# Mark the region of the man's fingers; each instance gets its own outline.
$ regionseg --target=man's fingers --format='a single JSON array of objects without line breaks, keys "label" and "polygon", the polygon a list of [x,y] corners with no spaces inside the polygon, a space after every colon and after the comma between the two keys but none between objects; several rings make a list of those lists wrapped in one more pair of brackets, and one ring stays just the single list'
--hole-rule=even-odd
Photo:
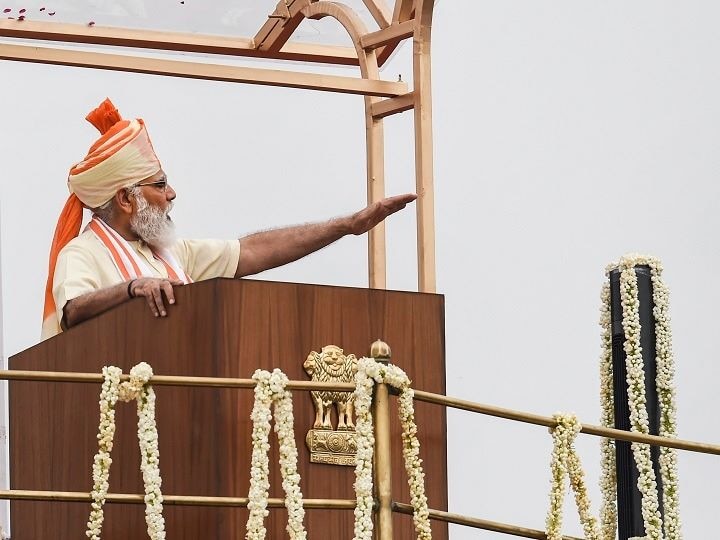
[{"label": "man's fingers", "polygon": [[383,205],[384,213],[386,217],[393,214],[406,207],[407,203],[394,203],[388,204]]},{"label": "man's fingers", "polygon": [[390,198],[390,200],[400,208],[404,208],[408,204],[416,200],[419,197],[413,193],[409,193],[407,194],[399,195]]},{"label": "man's fingers", "polygon": [[363,234],[374,227],[389,216],[404,208],[409,203],[417,199],[417,194],[408,193],[385,198],[381,200],[371,204],[364,209],[356,213],[353,217],[353,222],[351,226],[352,233],[356,235]]},{"label": "man's fingers", "polygon": [[417,199],[417,194],[411,193],[406,193],[408,194],[403,194],[392,197],[391,198],[391,199],[395,199],[402,202],[404,204],[406,204],[413,201]]},{"label": "man's fingers", "polygon": [[161,291],[159,284],[158,286],[153,286],[151,290],[152,292],[152,297],[157,307],[157,313],[164,317],[166,313]]},{"label": "man's fingers", "polygon": [[155,300],[154,299],[152,295],[153,294],[147,294],[147,291],[143,290],[139,292],[145,297],[149,307],[154,316],[156,317],[159,315]]},{"label": "man's fingers", "polygon": [[413,194],[404,194],[386,198],[386,199],[379,201],[379,208],[383,215],[379,217],[381,220],[405,208],[407,204],[417,199],[417,195]]},{"label": "man's fingers", "polygon": [[407,194],[398,195],[386,198],[384,202],[392,206],[397,206],[399,210],[409,203],[417,199],[417,195],[415,194],[409,193]]},{"label": "man's fingers", "polygon": [[175,300],[173,286],[182,285],[183,281],[159,278],[138,278],[138,286],[134,287],[133,292],[135,296],[144,296],[154,316],[166,316],[167,314],[165,303],[163,297],[163,292],[169,304],[174,304]]},{"label": "man's fingers", "polygon": [[175,280],[171,281],[163,281],[161,284],[162,289],[164,292],[169,304],[174,304],[175,302],[173,287],[173,284],[175,284]]}]

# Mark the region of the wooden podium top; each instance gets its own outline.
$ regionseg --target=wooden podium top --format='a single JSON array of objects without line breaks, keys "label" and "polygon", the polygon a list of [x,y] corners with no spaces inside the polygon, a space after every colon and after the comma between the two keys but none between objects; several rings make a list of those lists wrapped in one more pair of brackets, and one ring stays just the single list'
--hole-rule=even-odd
[{"label": "wooden podium top", "polygon": [[[308,354],[332,343],[357,356],[366,356],[371,343],[380,338],[392,347],[393,361],[408,373],[415,388],[445,394],[444,333],[444,301],[442,295],[246,280],[216,279],[176,288],[176,305],[170,306],[168,318],[155,319],[142,299],[132,300],[10,358],[9,369],[90,372],[100,372],[104,365],[117,365],[125,372],[141,360],[151,364],[156,375],[176,375],[250,378],[256,369],[281,368],[291,379],[308,380],[302,365]],[[247,497],[249,486],[252,392],[247,390],[158,386],[156,393],[163,494]],[[89,492],[92,486],[92,461],[97,445],[99,384],[9,382],[11,488]],[[354,467],[311,463],[305,437],[315,418],[310,392],[293,392],[302,491],[305,498],[353,498]],[[11,510],[12,539],[83,538],[90,504],[12,501]],[[246,509],[165,506],[168,538],[173,540],[243,538]],[[447,509],[446,423],[445,408],[416,402],[416,413],[430,507]],[[110,480],[111,493],[142,493],[134,404],[117,403],[117,429]],[[145,538],[144,510],[141,506],[107,504],[103,540]],[[306,510],[308,537],[317,540],[340,540],[353,537],[353,511]],[[410,502],[402,458],[399,421],[393,418],[393,500]],[[285,538],[285,510],[271,510],[266,523],[270,539]],[[282,497],[276,440],[271,436],[271,497]],[[413,538],[411,517],[395,515],[395,538]],[[447,539],[447,525],[433,522],[434,539]]]}]

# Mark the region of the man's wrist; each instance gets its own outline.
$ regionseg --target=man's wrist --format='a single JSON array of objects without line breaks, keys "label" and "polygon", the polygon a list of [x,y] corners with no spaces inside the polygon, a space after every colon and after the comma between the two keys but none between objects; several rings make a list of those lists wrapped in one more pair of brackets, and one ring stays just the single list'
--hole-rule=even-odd
[{"label": "man's wrist", "polygon": [[353,215],[336,218],[334,221],[339,233],[343,237],[351,234],[355,234],[353,228],[355,214],[351,214]]},{"label": "man's wrist", "polygon": [[132,286],[136,279],[133,279],[129,281],[127,287],[127,294],[130,299],[135,298],[135,296],[132,291]]}]

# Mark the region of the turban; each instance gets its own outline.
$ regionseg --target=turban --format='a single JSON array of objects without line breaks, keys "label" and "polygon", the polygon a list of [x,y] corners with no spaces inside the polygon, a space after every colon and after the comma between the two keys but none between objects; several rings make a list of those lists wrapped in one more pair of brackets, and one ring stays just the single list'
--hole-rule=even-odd
[{"label": "turban", "polygon": [[86,157],[70,169],[68,180],[68,186],[71,193],[59,218],[52,243],[49,260],[49,272],[45,294],[44,320],[55,315],[56,309],[52,292],[55,267],[59,253],[65,245],[78,235],[81,227],[83,207],[92,208],[100,207],[112,199],[118,190],[131,186],[157,173],[161,166],[156,156],[143,121],[139,119],[131,120],[123,120],[118,111],[108,98],[88,114],[86,119],[101,132],[101,137],[91,146]]}]

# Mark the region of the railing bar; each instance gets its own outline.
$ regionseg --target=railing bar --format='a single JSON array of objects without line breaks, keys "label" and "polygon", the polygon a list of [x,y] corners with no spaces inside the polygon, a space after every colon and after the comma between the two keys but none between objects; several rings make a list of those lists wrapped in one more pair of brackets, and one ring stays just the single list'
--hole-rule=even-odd
[{"label": "railing bar", "polygon": [[[541,531],[437,510],[429,509],[430,519],[529,538],[546,540],[545,533]],[[28,490],[0,490],[0,500],[78,502],[87,503],[91,501],[90,493],[82,492],[44,491]],[[169,506],[243,507],[247,507],[248,497],[222,497],[163,495],[163,504]],[[303,499],[305,509],[354,509],[357,501],[348,499]],[[106,502],[114,504],[144,504],[144,495],[132,494],[107,493]],[[392,508],[395,512],[412,515],[413,511],[412,506],[404,503],[392,502]],[[268,508],[281,508],[285,506],[284,498],[268,498]],[[575,537],[563,536],[563,540],[583,540]]]},{"label": "railing bar", "polygon": [[[553,428],[557,423],[550,417],[473,402],[415,389],[415,399],[422,401],[483,414]],[[588,424],[582,424],[581,432],[590,435],[667,447],[709,454],[720,455],[720,446],[711,444],[630,432]],[[98,373],[83,373],[9,370],[0,370],[0,380],[72,382],[89,383],[102,383],[103,377]],[[151,383],[157,386],[185,386],[227,388],[254,388],[255,382],[251,379],[204,377],[166,376],[152,376]],[[287,388],[293,390],[311,390],[354,391],[355,386],[351,383],[328,383],[309,381],[289,381]],[[120,380],[129,380],[129,376],[125,373]]]},{"label": "railing bar", "polygon": [[492,416],[550,427],[555,427],[556,423],[550,417],[483,404],[419,390],[414,390],[414,396],[416,400],[437,404]]},{"label": "railing bar", "polygon": [[[0,490],[0,499],[34,501],[83,502],[91,502],[91,493],[81,492],[44,491],[20,490]],[[163,495],[163,505],[188,506],[241,507],[247,507],[248,497],[220,497],[198,496]],[[303,504],[306,509],[354,509],[357,501],[346,499],[304,499]],[[107,503],[124,504],[145,504],[143,495],[108,493],[106,499]],[[281,508],[285,506],[284,498],[268,498],[268,507],[275,508]]]},{"label": "railing bar", "polygon": [[[415,399],[426,402],[496,417],[553,428],[558,424],[550,417],[482,404],[423,391],[415,390]],[[662,446],[708,454],[720,455],[720,446],[711,444],[672,438],[630,432],[588,424],[582,424],[581,433],[615,439],[649,444],[657,446]]]},{"label": "railing bar", "polygon": [[[466,516],[437,510],[429,509],[429,517],[434,520],[496,532],[517,536],[541,540],[546,540],[547,537],[544,531],[526,528],[508,524],[476,518]],[[411,515],[413,514],[413,509],[411,505],[403,503],[393,502],[393,511],[400,513]],[[583,539],[570,536],[562,536],[563,540],[583,540]]]},{"label": "railing bar", "polygon": [[[52,382],[103,383],[103,376],[99,373],[86,373],[14,370],[0,370],[0,380]],[[172,376],[156,375],[150,380],[153,386],[182,386],[250,389],[255,387],[255,381],[251,379],[206,377]],[[331,383],[308,381],[289,381],[287,388],[293,390],[318,390],[341,391],[355,391],[355,385],[351,383]],[[129,380],[129,374],[122,374],[121,381]]]}]

